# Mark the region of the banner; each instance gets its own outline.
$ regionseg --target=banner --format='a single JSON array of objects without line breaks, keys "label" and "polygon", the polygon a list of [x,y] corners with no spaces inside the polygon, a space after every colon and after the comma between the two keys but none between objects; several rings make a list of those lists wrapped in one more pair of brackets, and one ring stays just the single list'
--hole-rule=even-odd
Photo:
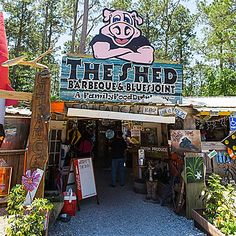
[{"label": "banner", "polygon": [[98,60],[99,59],[90,58],[70,57],[64,56],[62,59],[60,96],[61,100],[71,101],[102,102],[121,102],[144,103],[182,103],[182,76],[183,72],[182,65],[178,64],[166,64],[154,63],[151,65],[145,65],[137,64],[118,59]]}]

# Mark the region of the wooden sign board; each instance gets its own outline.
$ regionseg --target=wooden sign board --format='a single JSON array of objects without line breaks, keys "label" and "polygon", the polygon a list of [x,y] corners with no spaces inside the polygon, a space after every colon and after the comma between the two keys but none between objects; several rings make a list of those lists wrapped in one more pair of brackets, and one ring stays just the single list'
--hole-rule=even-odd
[{"label": "wooden sign board", "polygon": [[49,129],[50,107],[50,75],[49,71],[43,71],[36,74],[35,78],[35,82],[33,95],[32,106],[32,111],[30,129],[28,149],[27,158],[27,169],[35,169],[39,168],[45,171],[45,165],[48,160],[48,135]]},{"label": "wooden sign board", "polygon": [[201,139],[200,130],[171,130],[171,147],[173,152],[197,152],[195,153],[201,152]]},{"label": "wooden sign board", "polygon": [[158,147],[154,146],[150,147],[145,147],[141,146],[143,147],[139,147],[145,151],[146,157],[151,158],[155,158],[160,159],[158,158],[162,159],[160,158],[167,159],[169,157],[168,152],[168,147]]},{"label": "wooden sign board", "polygon": [[220,151],[226,150],[226,146],[220,142],[203,142],[201,143],[202,151],[202,152],[206,152],[207,153],[211,151],[209,150],[213,150]]},{"label": "wooden sign board", "polygon": [[97,196],[96,184],[95,183],[94,171],[93,167],[92,158],[84,158],[80,159],[74,159],[73,162],[75,176],[76,190],[77,196],[79,201],[90,197]]}]

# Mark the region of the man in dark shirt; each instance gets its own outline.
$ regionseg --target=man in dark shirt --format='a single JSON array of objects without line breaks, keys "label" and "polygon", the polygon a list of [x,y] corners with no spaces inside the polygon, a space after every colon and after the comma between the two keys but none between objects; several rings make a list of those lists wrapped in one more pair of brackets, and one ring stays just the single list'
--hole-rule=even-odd
[{"label": "man in dark shirt", "polygon": [[112,160],[112,182],[111,186],[114,187],[115,187],[116,183],[116,178],[117,172],[119,169],[119,177],[120,185],[123,186],[124,186],[125,182],[125,167],[124,169],[125,154],[127,147],[127,145],[122,136],[122,131],[118,131],[116,132],[116,136],[114,139],[111,144]]}]

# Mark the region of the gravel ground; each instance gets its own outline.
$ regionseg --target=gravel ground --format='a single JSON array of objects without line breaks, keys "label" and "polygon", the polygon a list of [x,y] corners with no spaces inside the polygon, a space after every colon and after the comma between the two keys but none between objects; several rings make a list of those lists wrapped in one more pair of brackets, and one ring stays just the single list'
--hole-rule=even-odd
[{"label": "gravel ground", "polygon": [[56,236],[99,235],[104,236],[127,235],[174,236],[202,236],[205,235],[193,226],[193,221],[189,220],[181,216],[177,216],[169,207],[163,207],[158,204],[149,203],[144,201],[145,195],[141,194],[137,194],[133,192],[131,178],[124,187],[116,186],[115,188],[109,187],[110,179],[110,171],[100,171],[98,176],[96,173],[96,179],[98,190],[100,204],[98,206],[95,198],[86,199],[82,201],[80,205],[81,210],[77,212],[76,216],[72,218],[70,222],[66,223],[58,221],[49,229],[49,236]]}]

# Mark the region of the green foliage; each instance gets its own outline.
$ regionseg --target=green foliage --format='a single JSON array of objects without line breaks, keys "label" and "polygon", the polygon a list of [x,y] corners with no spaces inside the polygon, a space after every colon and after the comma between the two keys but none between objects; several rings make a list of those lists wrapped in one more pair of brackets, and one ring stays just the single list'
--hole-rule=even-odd
[{"label": "green foliage", "polygon": [[22,206],[26,196],[26,192],[24,189],[23,185],[16,185],[12,190],[9,195],[8,205],[7,210],[10,215],[13,215],[9,219],[9,225],[6,229],[6,235],[9,236],[38,236],[42,235],[46,218],[46,214],[53,208],[53,205],[46,199],[41,198],[33,200],[32,204],[28,206]]},{"label": "green foliage", "polygon": [[200,1],[198,5],[202,20],[207,25],[204,29],[205,37],[202,42],[202,50],[206,52],[206,58],[211,60],[211,59],[219,61],[220,67],[227,66],[227,63],[231,63],[234,59],[236,55],[236,49],[235,51],[236,46],[235,35],[236,28],[235,21],[236,15],[235,0],[214,0],[212,3],[208,4],[204,1]]},{"label": "green foliage", "polygon": [[149,40],[155,48],[155,59],[158,60],[178,61],[179,63],[188,64],[192,53],[191,52],[190,42],[195,36],[194,32],[194,28],[196,23],[196,16],[191,14],[189,10],[185,7],[178,1],[172,0],[147,0],[143,1],[139,1],[137,4],[137,9],[138,13],[142,16],[144,20],[144,24],[141,28],[143,33]]},{"label": "green foliage", "polygon": [[129,11],[127,10],[132,10],[131,8],[132,4],[132,0],[113,0],[111,3],[111,8],[113,9],[120,10],[124,10]]},{"label": "green foliage", "polygon": [[[4,12],[6,12],[5,25],[9,48],[9,59],[24,55],[27,56],[26,60],[32,60],[45,51],[50,47],[55,47],[55,45],[62,33],[66,30],[63,22],[62,13],[62,5],[61,1],[51,0],[36,1],[30,0],[22,0],[16,1],[0,0]],[[10,68],[10,72],[9,74],[12,86],[17,91],[32,92],[34,83],[35,74],[36,70],[25,66],[15,66]],[[54,95],[59,93],[59,86],[57,80],[59,73],[59,65],[55,58],[57,54],[53,53],[53,54],[42,59],[40,62],[48,66],[52,75],[52,83],[58,86],[52,86],[52,94]]]},{"label": "green foliage", "polygon": [[222,185],[221,182],[222,180],[220,176],[216,174],[212,174],[209,178],[208,185],[204,191],[202,192],[203,198],[205,205],[205,209],[204,213],[205,217],[223,233],[226,235],[236,235],[236,192],[233,186],[229,184],[227,185]]},{"label": "green foliage", "polygon": [[24,210],[22,205],[25,200],[26,195],[26,191],[23,186],[24,185],[15,185],[10,192],[9,196],[8,197],[7,207],[6,209],[9,215],[21,214]]}]

